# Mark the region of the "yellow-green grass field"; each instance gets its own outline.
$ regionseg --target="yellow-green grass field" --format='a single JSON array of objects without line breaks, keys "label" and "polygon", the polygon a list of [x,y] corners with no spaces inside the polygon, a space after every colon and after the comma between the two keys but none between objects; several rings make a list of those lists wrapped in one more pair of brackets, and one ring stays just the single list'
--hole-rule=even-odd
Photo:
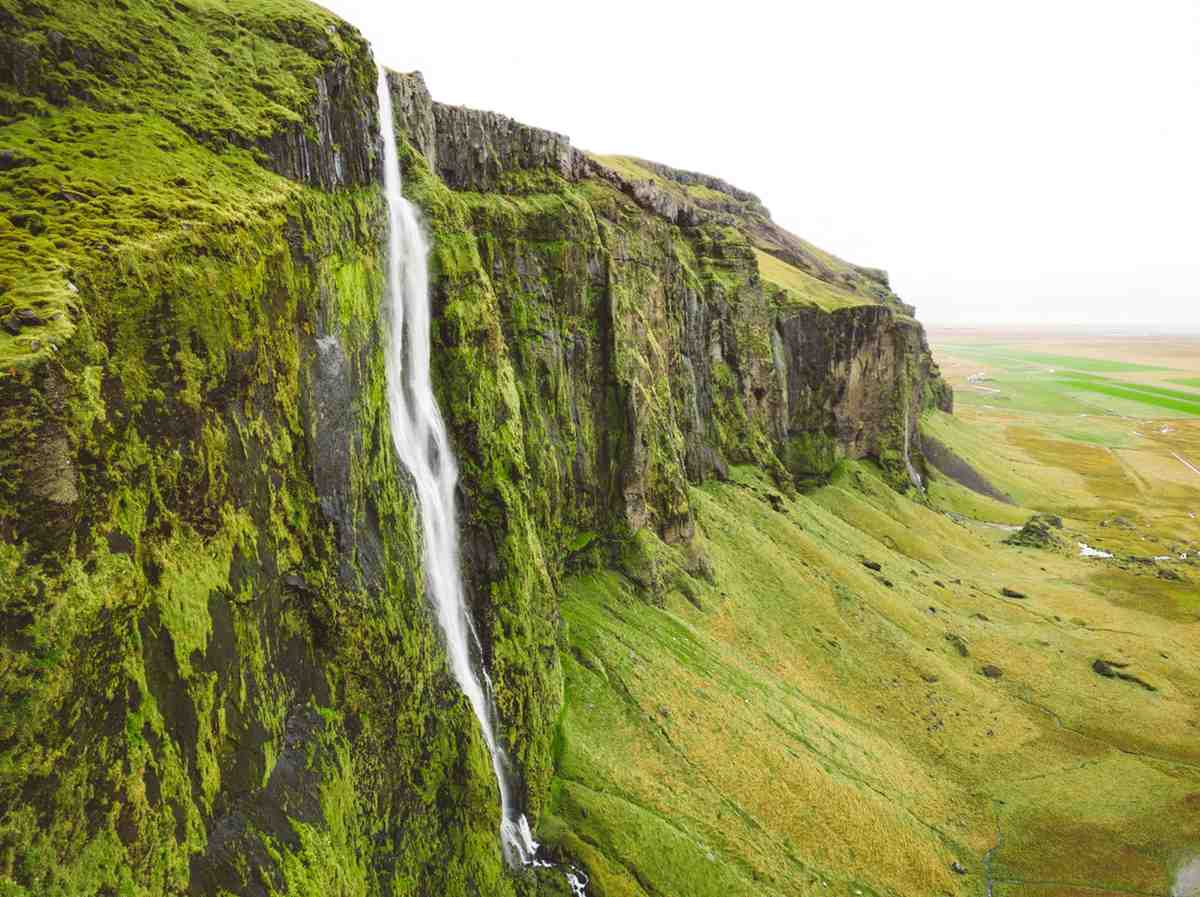
[{"label": "yellow-green grass field", "polygon": [[759,248],[755,248],[754,252],[761,277],[766,281],[784,290],[782,300],[789,304],[812,304],[825,310],[829,310],[866,304],[867,300],[849,291],[838,288],[807,273]]},{"label": "yellow-green grass field", "polygon": [[[567,697],[556,740],[557,779],[538,831],[585,863],[596,897],[740,895],[1168,895],[1177,869],[1200,853],[1200,569],[1200,477],[1174,456],[1200,460],[1200,419],[1044,412],[964,403],[957,415],[930,414],[922,427],[974,466],[1014,503],[983,497],[935,473],[925,495],[893,493],[870,462],[847,462],[828,486],[791,499],[747,467],[691,492],[699,529],[691,545],[654,548],[662,588],[654,598],[615,570],[580,575],[566,582],[564,663]],[[1043,550],[1003,544],[1014,528],[1039,509],[1065,517],[1058,546]],[[1079,541],[1109,550],[1112,559],[1079,557]],[[935,345],[935,351],[959,388],[965,375]],[[1098,675],[1097,659],[1113,664],[1127,679]]]}]

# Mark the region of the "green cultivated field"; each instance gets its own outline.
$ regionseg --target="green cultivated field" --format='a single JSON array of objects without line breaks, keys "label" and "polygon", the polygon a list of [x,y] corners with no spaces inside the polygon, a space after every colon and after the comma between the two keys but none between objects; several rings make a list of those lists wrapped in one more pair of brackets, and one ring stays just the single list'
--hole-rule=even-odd
[{"label": "green cultivated field", "polygon": [[1200,393],[1111,378],[1099,373],[1136,374],[1166,370],[1160,367],[1116,361],[1027,352],[1005,345],[946,345],[940,351],[980,363],[989,378],[976,384],[959,385],[955,399],[965,405],[988,406],[1043,414],[1080,415],[1110,414],[1131,417],[1200,417]]},{"label": "green cultivated field", "polygon": [[962,357],[975,358],[999,365],[1007,363],[1022,363],[1027,366],[1048,366],[1075,371],[1106,373],[1163,371],[1165,368],[1112,360],[1029,352],[1003,344],[961,345],[945,344],[941,348],[944,352]]},{"label": "green cultivated field", "polygon": [[1070,387],[1148,405],[1165,410],[1177,412],[1191,416],[1200,416],[1200,395],[1192,395],[1162,388],[1129,384],[1122,384],[1100,379],[1061,378],[1058,382]]}]

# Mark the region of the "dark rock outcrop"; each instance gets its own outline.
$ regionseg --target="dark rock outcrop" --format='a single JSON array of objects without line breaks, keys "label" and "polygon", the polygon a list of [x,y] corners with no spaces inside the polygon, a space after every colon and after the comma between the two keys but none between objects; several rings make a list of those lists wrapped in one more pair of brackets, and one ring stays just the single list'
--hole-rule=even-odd
[{"label": "dark rock outcrop", "polygon": [[[567,180],[577,180],[587,168],[585,156],[573,147],[566,136],[520,123],[500,114],[426,101],[422,96],[420,75],[391,79],[398,88],[397,116],[415,114],[412,119],[404,119],[406,129],[412,134],[419,148],[446,184],[454,189],[481,191],[496,189],[504,173],[541,169],[555,172]],[[432,108],[432,134],[425,114],[425,108]]]},{"label": "dark rock outcrop", "polygon": [[948,394],[935,371],[921,327],[881,305],[868,305],[826,312],[815,308],[782,313],[775,324],[780,365],[786,373],[786,424],[779,438],[783,445],[782,461],[798,480],[826,474],[838,457],[873,457],[898,469],[918,452],[916,425],[923,410],[933,407],[948,409]]},{"label": "dark rock outcrop", "polygon": [[1153,692],[1157,691],[1156,687],[1137,676],[1131,673],[1125,672],[1130,664],[1111,660],[1097,659],[1092,664],[1092,670],[1102,677],[1121,680],[1136,684],[1148,691]]},{"label": "dark rock outcrop", "polygon": [[377,151],[378,117],[368,86],[374,82],[374,72],[358,61],[337,61],[325,68],[315,79],[315,96],[302,121],[282,128],[257,142],[271,169],[291,179],[328,190],[339,188],[362,187],[379,182],[381,175],[380,157]]}]

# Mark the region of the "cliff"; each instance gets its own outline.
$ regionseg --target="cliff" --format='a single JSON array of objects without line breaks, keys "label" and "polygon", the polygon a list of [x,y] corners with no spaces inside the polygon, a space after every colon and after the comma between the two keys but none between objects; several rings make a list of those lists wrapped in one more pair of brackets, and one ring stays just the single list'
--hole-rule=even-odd
[{"label": "cliff", "polygon": [[455,423],[475,426],[476,359],[461,351],[462,342],[489,344],[482,358],[516,383],[515,418],[540,432],[524,454],[553,455],[533,479],[557,494],[551,505],[573,509],[567,529],[610,532],[617,523],[634,531],[647,527],[669,542],[688,536],[687,483],[722,474],[729,464],[754,463],[774,472],[783,487],[827,476],[838,459],[870,457],[880,462],[901,488],[908,478],[903,451],[921,468],[917,419],[927,407],[950,408],[951,397],[931,360],[922,329],[888,287],[885,273],[857,268],[813,248],[777,227],[756,197],[713,178],[627,158],[592,157],[575,150],[563,136],[530,128],[495,114],[433,103],[419,74],[392,77],[400,128],[408,138],[407,188],[425,210],[434,240],[435,303],[443,319],[459,323],[469,311],[474,332],[444,331],[438,356]]},{"label": "cliff", "polygon": [[[126,0],[116,4],[0,2],[0,582],[0,808],[0,882],[8,894],[508,894],[540,887],[502,869],[492,775],[468,706],[454,686],[425,604],[412,493],[390,450],[380,323],[382,218],[373,59],[355,29],[306,2]],[[620,569],[653,604],[683,575],[713,576],[697,534],[692,485],[756,464],[787,493],[827,478],[842,459],[873,458],[901,490],[922,467],[916,423],[922,409],[950,404],[917,324],[879,272],[846,264],[778,228],[756,197],[713,178],[633,159],[590,157],[561,137],[498,116],[434,103],[418,75],[392,75],[407,192],[424,211],[433,242],[435,385],[460,457],[466,573],[509,750],[523,775],[531,819],[545,808],[554,772],[556,722],[563,706],[561,588],[572,571]]]}]

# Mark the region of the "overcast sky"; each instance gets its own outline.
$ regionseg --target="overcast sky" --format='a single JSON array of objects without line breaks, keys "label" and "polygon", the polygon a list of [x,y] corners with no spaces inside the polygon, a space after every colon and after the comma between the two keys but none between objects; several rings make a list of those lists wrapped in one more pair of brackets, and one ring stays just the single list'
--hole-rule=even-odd
[{"label": "overcast sky", "polygon": [[779,223],[849,261],[889,269],[894,287],[928,323],[1130,323],[1200,325],[1200,0],[907,0],[804,0],[715,4],[618,0],[586,5],[560,1],[404,3],[387,0],[320,0],[364,31],[382,62],[399,71],[421,70],[438,101],[492,110],[569,135],[584,150],[635,155],[716,175],[759,194]]}]

